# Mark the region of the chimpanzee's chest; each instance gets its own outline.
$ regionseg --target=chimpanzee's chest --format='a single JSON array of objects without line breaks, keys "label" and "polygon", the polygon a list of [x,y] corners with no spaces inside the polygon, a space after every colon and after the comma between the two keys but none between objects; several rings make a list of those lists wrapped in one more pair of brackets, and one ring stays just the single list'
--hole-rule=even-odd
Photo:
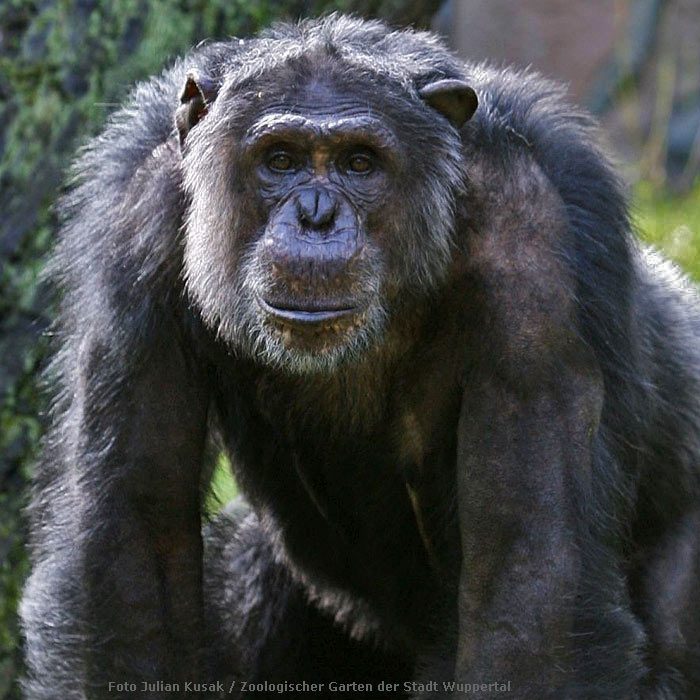
[{"label": "chimpanzee's chest", "polygon": [[[455,459],[457,410],[452,405],[443,407],[440,421],[429,421],[430,413],[410,411],[405,401],[381,400],[362,413],[357,407],[343,415],[325,410],[323,398],[300,405],[296,394],[270,396],[271,387],[257,385],[238,395],[227,434],[237,480],[253,506],[260,509],[268,525],[279,537],[282,552],[301,575],[339,587],[398,618],[410,608],[429,606],[442,587],[456,578],[459,564],[454,558],[459,549],[456,521]],[[277,386],[278,393],[287,388],[283,382]],[[349,392],[348,401],[358,400]],[[373,420],[372,411],[382,420]]]}]

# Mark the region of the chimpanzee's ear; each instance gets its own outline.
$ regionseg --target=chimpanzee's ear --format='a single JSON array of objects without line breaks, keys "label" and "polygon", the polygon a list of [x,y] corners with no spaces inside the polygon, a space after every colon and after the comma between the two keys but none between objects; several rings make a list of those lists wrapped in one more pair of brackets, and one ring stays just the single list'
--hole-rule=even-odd
[{"label": "chimpanzee's ear", "polygon": [[473,115],[478,105],[478,99],[474,90],[465,82],[455,79],[444,79],[430,83],[419,90],[419,95],[425,102],[444,116],[458,129]]},{"label": "chimpanzee's ear", "polygon": [[180,105],[175,112],[175,122],[179,135],[180,145],[182,146],[188,133],[200,120],[207,112],[209,107],[216,97],[218,91],[214,81],[199,75],[191,70],[187,75],[185,83],[180,95]]}]

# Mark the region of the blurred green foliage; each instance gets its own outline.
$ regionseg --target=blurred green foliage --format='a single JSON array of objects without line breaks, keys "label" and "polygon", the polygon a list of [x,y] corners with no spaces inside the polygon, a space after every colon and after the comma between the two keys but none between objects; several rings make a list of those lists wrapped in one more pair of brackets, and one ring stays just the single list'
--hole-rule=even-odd
[{"label": "blurred green foliage", "polygon": [[687,193],[676,194],[656,188],[648,182],[643,182],[637,185],[633,202],[633,215],[639,234],[643,240],[662,250],[670,258],[676,262],[697,281],[700,281],[700,180]]},{"label": "blurred green foliage", "polygon": [[222,454],[219,459],[214,470],[204,504],[204,512],[207,517],[212,516],[219,512],[223,506],[231,500],[237,495],[238,491],[235,481],[232,474],[231,465],[230,461],[226,455]]}]

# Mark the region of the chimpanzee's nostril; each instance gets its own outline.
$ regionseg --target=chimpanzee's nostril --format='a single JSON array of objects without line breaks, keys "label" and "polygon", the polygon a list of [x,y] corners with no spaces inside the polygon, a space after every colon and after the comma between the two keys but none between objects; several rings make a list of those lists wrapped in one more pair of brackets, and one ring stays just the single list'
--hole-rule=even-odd
[{"label": "chimpanzee's nostril", "polygon": [[312,228],[319,229],[328,226],[333,222],[337,208],[337,201],[334,195],[323,188],[304,189],[296,195],[296,204],[300,222]]}]

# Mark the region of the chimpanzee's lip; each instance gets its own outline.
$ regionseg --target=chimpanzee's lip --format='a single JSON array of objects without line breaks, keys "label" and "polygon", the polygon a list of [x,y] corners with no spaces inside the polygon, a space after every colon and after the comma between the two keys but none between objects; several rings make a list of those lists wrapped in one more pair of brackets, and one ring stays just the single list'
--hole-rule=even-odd
[{"label": "chimpanzee's lip", "polygon": [[326,322],[334,322],[358,314],[361,310],[361,306],[350,304],[346,301],[325,300],[321,302],[315,301],[304,303],[297,301],[291,302],[276,299],[271,301],[258,296],[258,301],[263,310],[271,316],[280,321],[302,325],[308,325]]}]

